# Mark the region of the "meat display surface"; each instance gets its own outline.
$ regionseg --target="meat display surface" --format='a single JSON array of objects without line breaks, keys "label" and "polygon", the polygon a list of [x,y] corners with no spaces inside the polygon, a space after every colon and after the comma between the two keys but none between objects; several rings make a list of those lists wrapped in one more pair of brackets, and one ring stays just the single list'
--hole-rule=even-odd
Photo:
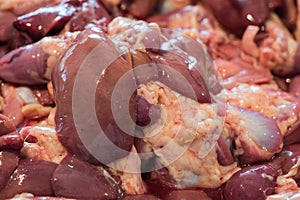
[{"label": "meat display surface", "polygon": [[0,200],[61,200],[76,199],[115,200],[119,199],[130,200],[148,199],[167,200],[191,199],[216,200],[279,200],[300,198],[300,1],[278,0],[100,0],[0,0]]}]

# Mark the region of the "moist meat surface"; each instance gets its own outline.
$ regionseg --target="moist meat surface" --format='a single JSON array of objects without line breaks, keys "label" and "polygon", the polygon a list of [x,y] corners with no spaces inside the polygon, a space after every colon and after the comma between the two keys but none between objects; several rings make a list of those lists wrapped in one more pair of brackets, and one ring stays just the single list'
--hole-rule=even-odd
[{"label": "moist meat surface", "polygon": [[[255,1],[219,0],[212,1],[142,0],[127,1],[119,0],[29,0],[0,0],[0,199],[132,199],[223,199],[227,200],[244,199],[296,199],[299,195],[300,174],[299,167],[300,144],[299,99],[300,88],[298,83],[300,68],[299,38],[300,10],[300,1],[270,0]],[[88,144],[81,138],[96,130],[98,122],[102,128]],[[82,75],[83,65],[88,75],[79,84],[82,94],[74,92],[78,86],[78,76]],[[115,146],[110,146],[103,140],[96,139],[103,136],[107,137]],[[80,119],[80,124],[90,128],[82,131],[75,120]],[[90,87],[93,83],[97,84],[95,91],[91,91]],[[79,107],[72,107],[75,101],[80,103]],[[118,154],[115,147],[125,150]],[[101,52],[91,58],[96,49]],[[118,120],[125,124],[125,129],[121,127]],[[107,63],[108,67],[102,70],[103,63]],[[120,81],[129,81],[119,87]],[[128,99],[121,95],[130,93]],[[85,102],[93,102],[91,108]],[[125,111],[130,120],[126,122]],[[110,63],[111,56],[117,57]],[[96,113],[87,113],[90,109]]]}]

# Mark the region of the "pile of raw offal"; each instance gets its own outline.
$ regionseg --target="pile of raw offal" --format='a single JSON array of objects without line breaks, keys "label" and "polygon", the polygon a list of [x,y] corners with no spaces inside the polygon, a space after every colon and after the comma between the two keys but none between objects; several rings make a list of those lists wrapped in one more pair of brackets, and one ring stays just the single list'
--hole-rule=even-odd
[{"label": "pile of raw offal", "polygon": [[0,199],[84,199],[110,200],[117,199],[133,200],[146,199],[188,199],[244,200],[263,199],[300,199],[300,115],[299,110],[300,100],[300,1],[278,0],[65,0],[0,0]]}]

